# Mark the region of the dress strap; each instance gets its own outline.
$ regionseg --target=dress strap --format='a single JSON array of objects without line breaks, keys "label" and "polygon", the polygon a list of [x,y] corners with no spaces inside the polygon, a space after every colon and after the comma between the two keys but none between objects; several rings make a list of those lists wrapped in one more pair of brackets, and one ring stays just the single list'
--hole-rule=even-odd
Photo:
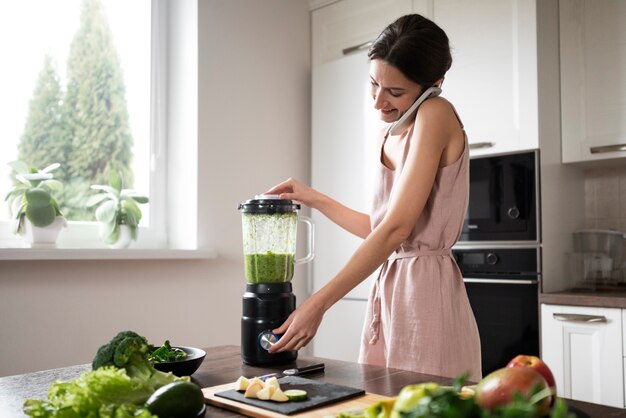
[{"label": "dress strap", "polygon": [[460,117],[453,104],[451,102],[450,105],[461,127],[461,129],[464,129],[464,125]]}]

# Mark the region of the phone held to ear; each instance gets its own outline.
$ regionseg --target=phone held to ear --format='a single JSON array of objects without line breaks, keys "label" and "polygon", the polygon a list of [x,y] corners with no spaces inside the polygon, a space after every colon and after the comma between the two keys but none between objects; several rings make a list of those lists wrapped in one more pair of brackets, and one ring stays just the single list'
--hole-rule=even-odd
[{"label": "phone held to ear", "polygon": [[402,133],[408,124],[414,119],[417,112],[418,107],[427,99],[431,97],[435,97],[439,95],[442,91],[440,87],[434,86],[425,90],[411,106],[397,121],[392,124],[388,131],[387,135],[396,135]]}]

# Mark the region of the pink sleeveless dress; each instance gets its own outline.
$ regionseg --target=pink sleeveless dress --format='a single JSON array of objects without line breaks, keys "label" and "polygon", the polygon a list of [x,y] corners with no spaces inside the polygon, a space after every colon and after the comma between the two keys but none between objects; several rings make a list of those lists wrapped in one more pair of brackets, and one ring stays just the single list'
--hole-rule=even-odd
[{"label": "pink sleeveless dress", "polygon": [[[481,358],[479,334],[460,271],[451,253],[451,248],[459,238],[468,203],[469,187],[469,152],[466,138],[464,152],[457,161],[447,166],[439,168],[428,200],[410,235],[383,265],[370,293],[360,349],[359,362],[454,378],[465,372],[469,372],[469,381],[479,381],[481,377]],[[402,160],[393,171],[382,164],[382,148],[379,154],[377,181],[371,217],[372,228],[376,227],[384,218],[395,181],[399,177],[408,153],[413,126],[402,135],[408,135]]]}]

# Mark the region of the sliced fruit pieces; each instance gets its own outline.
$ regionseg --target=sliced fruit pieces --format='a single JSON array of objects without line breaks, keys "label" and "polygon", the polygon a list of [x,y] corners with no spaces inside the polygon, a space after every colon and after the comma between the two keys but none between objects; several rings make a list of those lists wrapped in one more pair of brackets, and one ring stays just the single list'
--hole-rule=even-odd
[{"label": "sliced fruit pieces", "polygon": [[278,380],[275,376],[272,376],[265,381],[265,386],[271,386],[275,388],[276,389],[280,388],[280,386]]},{"label": "sliced fruit pieces", "polygon": [[281,389],[276,389],[273,395],[272,395],[270,399],[277,402],[285,402],[289,401],[289,399],[284,393]]},{"label": "sliced fruit pieces", "polygon": [[242,376],[240,377],[239,377],[235,383],[235,390],[238,391],[245,391],[249,385],[250,381],[246,378]]},{"label": "sliced fruit pieces", "polygon": [[256,394],[256,397],[261,400],[270,400],[272,396],[277,389],[273,386],[269,385],[266,385],[263,389],[259,390]]},{"label": "sliced fruit pieces", "polygon": [[244,397],[249,398],[256,398],[256,394],[261,390],[264,388],[263,383],[259,380],[258,382],[253,380],[250,383],[246,390],[245,389]]},{"label": "sliced fruit pieces", "polygon": [[290,389],[292,390],[287,390],[283,393],[287,396],[290,401],[303,401],[307,399],[308,395],[306,391],[297,389]]}]

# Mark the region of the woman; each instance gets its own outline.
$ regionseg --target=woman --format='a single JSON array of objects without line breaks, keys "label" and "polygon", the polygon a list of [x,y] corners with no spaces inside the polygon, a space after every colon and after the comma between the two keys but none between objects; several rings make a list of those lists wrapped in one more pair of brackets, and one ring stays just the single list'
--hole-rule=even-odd
[{"label": "woman", "polygon": [[[379,139],[378,181],[371,215],[356,212],[292,178],[265,192],[298,201],[321,212],[338,225],[365,239],[345,266],[321,289],[301,304],[275,333],[284,335],[269,351],[297,350],[305,346],[314,336],[326,310],[383,264],[371,292],[361,341],[360,362],[450,377],[469,371],[470,380],[478,381],[481,377],[480,346],[478,331],[459,270],[451,254],[451,247],[458,240],[467,206],[469,152],[463,126],[452,105],[442,97],[425,97],[437,94],[452,60],[447,36],[435,23],[419,15],[406,15],[391,23],[380,35],[369,50],[372,99],[380,119],[388,124]],[[409,110],[415,102],[421,102],[415,115]],[[409,124],[394,124],[405,114]]]}]

